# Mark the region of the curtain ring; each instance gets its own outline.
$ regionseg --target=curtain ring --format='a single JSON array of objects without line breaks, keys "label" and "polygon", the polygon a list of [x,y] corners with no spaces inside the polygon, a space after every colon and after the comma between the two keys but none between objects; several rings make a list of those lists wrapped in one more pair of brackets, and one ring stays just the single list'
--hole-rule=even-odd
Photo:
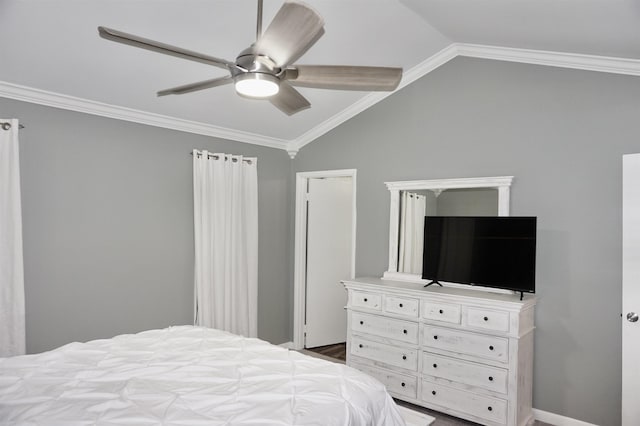
[{"label": "curtain ring", "polygon": [[5,130],[10,130],[11,128],[11,123],[5,122],[3,123],[2,124],[2,129]]}]

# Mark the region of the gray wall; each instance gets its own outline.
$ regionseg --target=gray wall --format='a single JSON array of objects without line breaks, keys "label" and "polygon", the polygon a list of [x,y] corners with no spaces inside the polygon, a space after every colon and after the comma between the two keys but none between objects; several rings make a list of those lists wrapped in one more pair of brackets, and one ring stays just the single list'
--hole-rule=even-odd
[{"label": "gray wall", "polygon": [[447,190],[441,193],[437,198],[437,215],[448,216],[494,216],[498,214],[498,190],[494,189],[474,188],[472,189],[457,189]]},{"label": "gray wall", "polygon": [[[387,263],[388,192],[382,182],[398,180],[515,175],[511,200],[512,215],[538,215],[539,223],[534,407],[605,426],[620,424],[621,154],[640,151],[640,87],[637,78],[588,72],[460,58],[444,66],[303,148],[293,163],[296,171],[357,168],[358,233],[357,238],[357,275],[381,275]],[[293,186],[291,163],[285,152],[44,107],[0,98],[0,117],[18,117],[27,127],[20,134],[27,315],[27,342],[29,353],[45,350],[62,344],[192,321],[193,240],[190,149],[200,148],[259,157],[259,336],[278,344],[292,338],[292,308]]]},{"label": "gray wall", "polygon": [[290,265],[289,210],[291,162],[285,151],[200,136],[29,104],[0,98],[0,117],[20,119],[26,126],[20,133],[27,337],[27,350],[31,353],[50,349],[72,341],[82,341],[172,325],[193,323],[193,214],[191,149],[196,148],[258,157],[259,201],[259,336],[275,343],[289,341],[291,333],[289,269]]},{"label": "gray wall", "polygon": [[302,149],[295,160],[295,171],[357,168],[357,275],[380,276],[387,264],[388,193],[384,181],[513,175],[511,214],[538,216],[537,312],[535,341],[534,408],[601,425],[620,424],[621,378],[621,155],[640,151],[640,79],[632,77],[475,59],[458,58],[409,86]]}]

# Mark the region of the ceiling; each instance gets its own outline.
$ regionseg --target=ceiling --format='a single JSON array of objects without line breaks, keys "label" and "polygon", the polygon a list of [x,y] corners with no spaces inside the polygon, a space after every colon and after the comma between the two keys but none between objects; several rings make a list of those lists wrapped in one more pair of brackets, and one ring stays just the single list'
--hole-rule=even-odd
[{"label": "ceiling", "polygon": [[[178,96],[155,97],[158,90],[225,75],[225,70],[104,40],[98,36],[97,27],[101,25],[169,44],[233,61],[239,52],[255,40],[257,0],[0,0],[0,96],[203,134],[286,149],[292,152],[390,94],[298,88],[313,106],[289,118],[268,102],[240,98],[229,85]],[[307,0],[325,19],[325,35],[296,63],[306,64],[394,66],[405,69],[402,87],[456,56],[464,55],[640,75],[640,0]],[[283,1],[264,0],[264,29],[271,20]]]}]

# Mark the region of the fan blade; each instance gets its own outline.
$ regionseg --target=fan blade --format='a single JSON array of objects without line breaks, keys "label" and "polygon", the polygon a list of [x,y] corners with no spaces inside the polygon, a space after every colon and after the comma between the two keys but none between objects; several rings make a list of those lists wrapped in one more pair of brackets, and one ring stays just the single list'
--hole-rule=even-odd
[{"label": "fan blade", "polygon": [[343,90],[374,91],[392,91],[396,89],[400,82],[403,72],[401,68],[354,66],[334,66],[298,65],[293,68],[287,69],[284,78],[295,86]]},{"label": "fan blade", "polygon": [[271,103],[283,112],[290,116],[305,109],[310,108],[310,103],[298,91],[288,84],[281,81],[279,93],[268,99]]},{"label": "fan blade", "polygon": [[278,12],[265,32],[255,43],[255,50],[261,55],[265,55],[272,59],[278,67],[283,68],[297,60],[324,34],[324,20],[316,11],[304,3],[293,1],[287,1]]},{"label": "fan blade", "polygon": [[165,54],[222,68],[229,69],[236,65],[225,60],[162,43],[123,32],[105,27],[99,26],[98,31],[100,36],[105,39],[156,52]]},{"label": "fan blade", "polygon": [[194,83],[184,85],[164,90],[157,92],[157,96],[176,95],[183,94],[219,86],[231,83],[234,80],[229,75],[224,77],[216,78]]}]

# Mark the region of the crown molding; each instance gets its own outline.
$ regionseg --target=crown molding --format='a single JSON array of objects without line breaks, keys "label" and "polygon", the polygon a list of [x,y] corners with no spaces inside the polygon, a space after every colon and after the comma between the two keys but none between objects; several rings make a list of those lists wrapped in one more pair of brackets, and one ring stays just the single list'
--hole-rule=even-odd
[{"label": "crown molding", "polygon": [[[636,76],[640,76],[640,60],[621,58],[559,52],[459,43],[453,43],[404,74],[401,84],[396,91],[429,73],[450,60],[460,56],[531,64],[601,72]],[[292,159],[299,149],[361,112],[395,92],[369,94],[358,102],[307,132],[298,138],[290,142],[288,150]]]},{"label": "crown molding", "polygon": [[290,141],[265,136],[216,126],[133,109],[80,98],[0,81],[0,97],[8,98],[31,103],[63,109],[126,121],[201,135],[214,137],[257,145],[286,150]]},{"label": "crown molding", "polygon": [[281,139],[157,114],[89,100],[0,81],[0,96],[22,101],[89,114],[196,134],[285,150],[293,160],[301,148],[353,117],[453,59],[460,56],[523,63],[635,76],[640,76],[640,60],[624,58],[557,52],[461,43],[453,43],[404,73],[401,83],[395,92],[376,92],[368,94],[350,106],[296,138],[291,140]]},{"label": "crown molding", "polygon": [[636,59],[558,52],[482,45],[458,43],[456,47],[458,56],[473,57],[479,58],[540,65],[592,71],[635,76],[640,76],[640,60]]}]

